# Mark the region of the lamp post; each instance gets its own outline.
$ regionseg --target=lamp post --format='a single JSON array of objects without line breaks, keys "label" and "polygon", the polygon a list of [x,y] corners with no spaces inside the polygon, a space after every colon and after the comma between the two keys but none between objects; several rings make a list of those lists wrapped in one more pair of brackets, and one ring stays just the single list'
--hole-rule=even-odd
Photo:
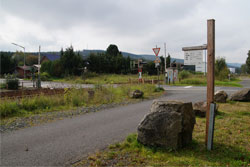
[{"label": "lamp post", "polygon": [[24,63],[23,67],[24,71],[24,79],[26,77],[25,73],[26,75],[25,70],[25,65],[26,67],[25,62],[25,47],[15,43],[10,43],[16,46],[21,47],[23,50],[24,48]]}]

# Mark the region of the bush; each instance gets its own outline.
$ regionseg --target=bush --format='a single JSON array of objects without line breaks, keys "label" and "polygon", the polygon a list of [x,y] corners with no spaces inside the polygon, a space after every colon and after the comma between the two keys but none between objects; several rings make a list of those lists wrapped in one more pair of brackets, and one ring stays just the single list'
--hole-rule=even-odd
[{"label": "bush", "polygon": [[218,57],[215,62],[215,78],[219,80],[224,80],[228,78],[228,75],[230,71],[229,71],[227,67],[225,58]]},{"label": "bush", "polygon": [[6,89],[7,88],[7,84],[5,83],[1,83],[0,85],[0,89]]},{"label": "bush", "polygon": [[1,101],[0,110],[0,116],[3,117],[11,116],[17,114],[19,110],[20,110],[16,101],[11,102],[11,101],[7,102],[3,102],[3,104]]},{"label": "bush", "polygon": [[164,88],[162,87],[155,87],[154,92],[159,92],[164,91]]},{"label": "bush", "polygon": [[179,74],[179,78],[181,79],[184,79],[190,77],[192,74],[188,71],[183,70],[183,72],[182,70]]},{"label": "bush", "polygon": [[19,85],[19,81],[16,77],[9,75],[6,77],[6,85],[8,89],[13,90],[17,90]]},{"label": "bush", "polygon": [[40,75],[41,82],[42,81],[51,81],[50,77],[51,79],[51,76],[46,72],[42,72]]}]

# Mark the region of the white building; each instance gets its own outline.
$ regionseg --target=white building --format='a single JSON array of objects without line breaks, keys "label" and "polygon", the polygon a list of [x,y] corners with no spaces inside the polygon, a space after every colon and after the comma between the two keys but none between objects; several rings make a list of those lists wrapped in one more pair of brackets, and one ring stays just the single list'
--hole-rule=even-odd
[{"label": "white building", "polygon": [[229,68],[230,72],[231,73],[235,73],[235,68]]}]

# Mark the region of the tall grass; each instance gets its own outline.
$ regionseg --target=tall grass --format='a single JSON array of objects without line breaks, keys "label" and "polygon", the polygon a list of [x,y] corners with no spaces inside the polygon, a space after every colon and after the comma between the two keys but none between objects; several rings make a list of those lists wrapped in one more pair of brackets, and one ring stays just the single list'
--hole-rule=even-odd
[{"label": "tall grass", "polygon": [[193,142],[181,149],[174,150],[157,147],[151,147],[145,146],[138,142],[136,134],[129,135],[123,142],[110,145],[109,148],[91,155],[81,161],[76,162],[73,166],[249,166],[250,160],[250,144],[249,140],[250,130],[249,132],[250,126],[249,122],[250,120],[250,115],[249,113],[250,103],[242,102],[233,102],[233,104],[225,103],[219,105],[219,113],[215,118],[214,143],[213,151],[208,151],[204,143],[206,122],[204,118],[197,118],[193,133]]},{"label": "tall grass", "polygon": [[[46,95],[37,96],[30,98],[17,99],[13,100],[7,99],[2,100],[0,104],[0,117],[22,116],[28,114],[35,114],[41,112],[45,112],[52,111],[58,108],[63,109],[73,108],[81,106],[94,106],[102,104],[117,103],[130,100],[130,93],[135,90],[138,89],[144,92],[144,99],[154,95],[161,94],[161,92],[155,92],[156,87],[153,85],[146,84],[144,85],[123,85],[115,88],[111,85],[104,87],[100,85],[95,87],[94,89],[65,89],[64,95],[44,96]],[[93,95],[90,95],[89,91],[93,91]]]},{"label": "tall grass", "polygon": [[[52,81],[63,82],[78,84],[125,84],[129,83],[129,80],[136,80],[138,79],[138,75],[136,74],[125,75],[121,74],[94,74],[96,75],[91,75],[91,77],[86,77],[72,76],[60,79],[55,79]],[[151,79],[157,80],[159,76],[155,75],[150,76],[152,75],[143,74],[142,78],[143,77],[146,80],[153,80]],[[158,79],[162,80],[164,79],[164,75],[160,75]]]}]

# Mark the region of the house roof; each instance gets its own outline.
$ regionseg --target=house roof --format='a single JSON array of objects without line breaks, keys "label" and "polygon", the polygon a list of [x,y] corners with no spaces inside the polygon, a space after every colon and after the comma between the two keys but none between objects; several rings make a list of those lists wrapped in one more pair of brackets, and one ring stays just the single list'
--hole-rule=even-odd
[{"label": "house roof", "polygon": [[49,54],[45,54],[47,55],[44,55],[44,57],[47,57],[50,61],[54,61],[60,59],[60,55]]},{"label": "house roof", "polygon": [[31,69],[31,66],[20,66],[16,67],[19,68],[23,70],[28,71]]}]

